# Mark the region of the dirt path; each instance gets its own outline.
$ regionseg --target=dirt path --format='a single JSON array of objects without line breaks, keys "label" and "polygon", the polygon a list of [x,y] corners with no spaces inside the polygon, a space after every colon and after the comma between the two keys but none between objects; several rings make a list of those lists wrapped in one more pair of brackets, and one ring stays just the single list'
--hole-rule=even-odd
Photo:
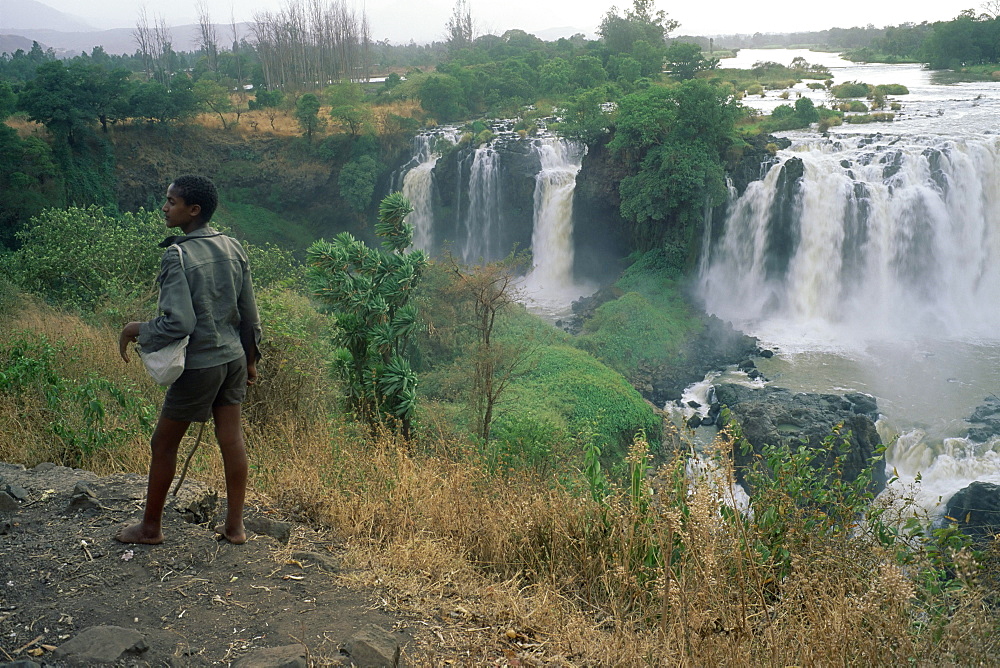
[{"label": "dirt path", "polygon": [[149,649],[124,655],[118,665],[226,665],[266,648],[300,644],[312,665],[350,664],[341,648],[374,629],[384,629],[383,637],[404,648],[410,637],[402,621],[372,607],[370,594],[346,589],[335,580],[341,570],[338,545],[309,529],[274,520],[261,508],[248,508],[250,539],[243,547],[216,540],[210,528],[220,509],[215,492],[196,482],[186,481],[178,498],[171,500],[164,521],[165,544],[158,546],[125,546],[112,539],[116,528],[140,515],[146,479],[131,474],[100,478],[88,472],[44,464],[32,469],[0,463],[0,663],[26,659],[50,666],[82,661],[57,651],[90,627],[114,626],[139,632]]}]

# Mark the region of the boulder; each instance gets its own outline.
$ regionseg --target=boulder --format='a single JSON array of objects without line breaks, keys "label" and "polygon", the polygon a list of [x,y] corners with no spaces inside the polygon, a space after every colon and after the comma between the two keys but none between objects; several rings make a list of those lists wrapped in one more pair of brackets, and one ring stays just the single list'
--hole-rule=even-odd
[{"label": "boulder", "polygon": [[967,435],[969,439],[978,442],[985,442],[996,436],[1000,435],[1000,398],[992,395],[985,399],[983,404],[979,405],[966,420],[975,425],[969,429]]},{"label": "boulder", "polygon": [[56,649],[53,654],[55,659],[74,665],[90,665],[116,663],[128,654],[137,655],[148,649],[144,636],[136,630],[114,626],[99,626],[88,628]]},{"label": "boulder", "polygon": [[[849,434],[849,449],[842,463],[842,478],[852,481],[868,466],[882,444],[872,418],[877,416],[877,406],[873,397],[861,394],[844,395],[797,393],[777,387],[753,388],[732,384],[721,384],[714,387],[718,403],[729,408],[727,420],[718,420],[720,430],[734,421],[739,426],[743,437],[750,446],[746,451],[736,447],[733,455],[737,479],[752,496],[752,490],[745,477],[746,469],[759,459],[765,445],[780,446],[792,451],[805,447],[815,451],[839,423],[843,425],[843,434]],[[887,481],[884,465],[875,465],[871,492],[878,493],[884,489]],[[824,459],[815,461],[814,466],[831,467],[835,455],[831,454]]]},{"label": "boulder", "polygon": [[955,493],[947,503],[945,521],[955,523],[961,531],[979,541],[987,541],[1000,534],[1000,485],[976,481]]},{"label": "boulder", "polygon": [[403,665],[400,659],[401,648],[393,634],[380,626],[373,624],[353,635],[344,645],[344,650],[348,655],[352,663],[360,668],[376,668],[381,667],[396,668]]},{"label": "boulder", "polygon": [[253,652],[241,658],[233,663],[233,668],[308,668],[307,652],[305,646],[300,644],[293,644],[284,646],[261,649]]}]

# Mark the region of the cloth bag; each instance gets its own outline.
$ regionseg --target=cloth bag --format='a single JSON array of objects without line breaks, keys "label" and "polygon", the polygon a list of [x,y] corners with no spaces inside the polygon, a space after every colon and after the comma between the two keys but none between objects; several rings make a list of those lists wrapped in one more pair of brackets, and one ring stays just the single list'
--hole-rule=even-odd
[{"label": "cloth bag", "polygon": [[[172,342],[160,349],[148,352],[144,352],[140,346],[135,346],[148,373],[156,383],[162,386],[169,386],[183,373],[185,365],[186,351],[190,336],[186,336],[181,339]],[[173,244],[177,249],[182,270],[184,269],[183,254],[180,244]]]}]

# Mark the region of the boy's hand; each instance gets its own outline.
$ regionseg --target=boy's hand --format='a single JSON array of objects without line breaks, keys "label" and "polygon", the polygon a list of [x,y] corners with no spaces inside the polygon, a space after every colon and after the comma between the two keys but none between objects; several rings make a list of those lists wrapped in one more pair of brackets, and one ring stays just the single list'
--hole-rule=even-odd
[{"label": "boy's hand", "polygon": [[140,322],[130,322],[123,327],[119,337],[119,352],[122,359],[127,363],[130,361],[128,353],[128,344],[136,341],[139,334]]},{"label": "boy's hand", "polygon": [[248,361],[247,366],[247,385],[251,386],[257,381],[257,376],[256,363]]}]

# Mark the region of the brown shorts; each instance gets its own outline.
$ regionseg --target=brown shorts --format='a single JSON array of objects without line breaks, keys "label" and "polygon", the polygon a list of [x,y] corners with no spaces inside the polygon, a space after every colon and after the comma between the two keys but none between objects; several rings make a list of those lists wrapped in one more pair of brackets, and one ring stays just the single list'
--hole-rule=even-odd
[{"label": "brown shorts", "polygon": [[213,407],[241,404],[245,400],[247,385],[246,357],[241,357],[229,363],[202,369],[185,369],[179,378],[168,388],[160,415],[176,421],[187,422],[205,422],[211,417]]}]

